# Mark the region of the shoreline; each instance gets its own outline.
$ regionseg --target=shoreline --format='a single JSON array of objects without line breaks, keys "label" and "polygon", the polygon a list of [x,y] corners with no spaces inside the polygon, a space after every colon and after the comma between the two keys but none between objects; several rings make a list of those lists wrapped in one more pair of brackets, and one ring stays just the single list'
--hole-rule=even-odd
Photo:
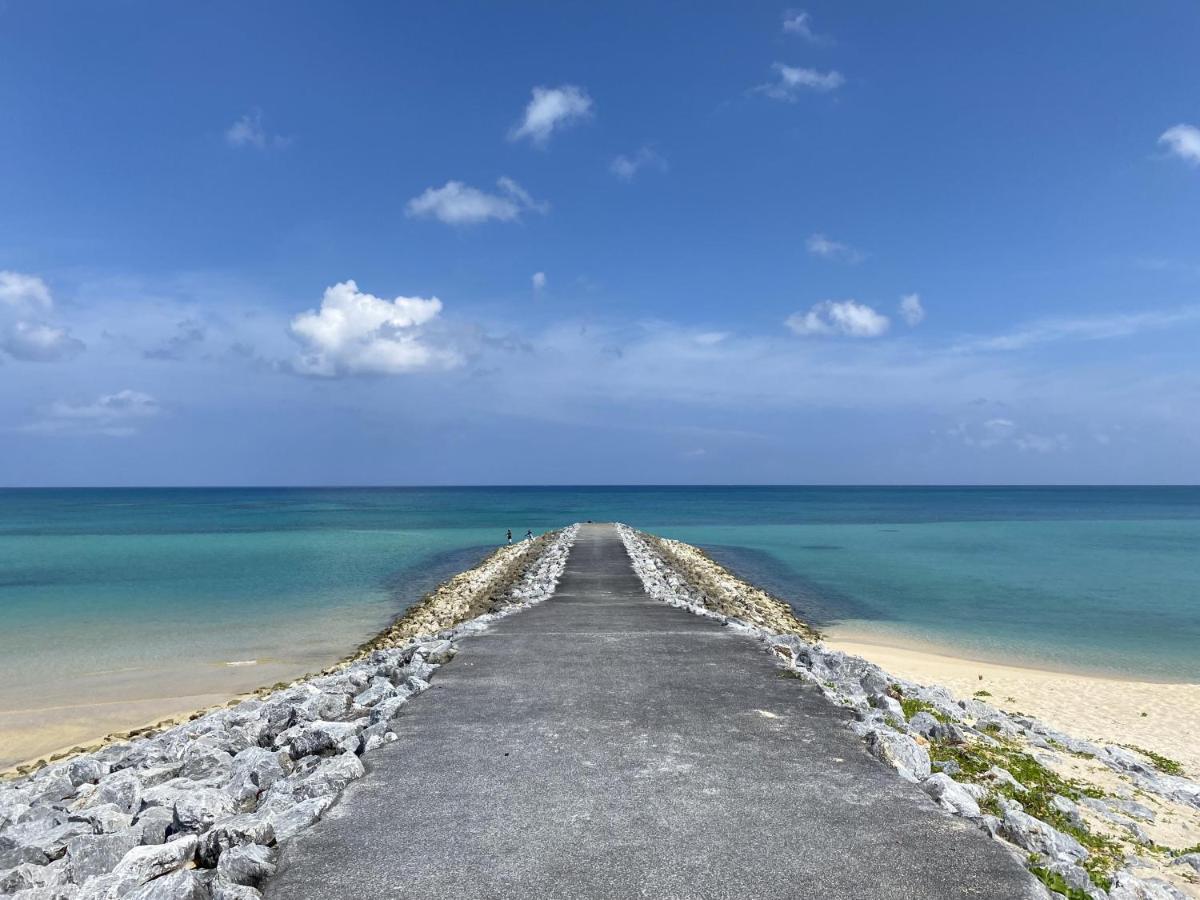
[{"label": "shoreline", "polygon": [[[447,607],[455,608],[459,593],[484,594],[516,579],[526,564],[551,542],[558,531],[550,531],[532,541],[503,545],[484,554],[469,567],[445,579],[413,604],[395,614],[383,627],[324,664],[288,666],[275,660],[262,660],[264,667],[224,663],[230,680],[239,685],[228,690],[203,690],[156,698],[116,698],[70,706],[81,710],[119,707],[156,706],[161,710],[147,714],[102,717],[94,728],[80,726],[75,737],[49,742],[43,736],[64,730],[56,714],[64,708],[60,705],[31,709],[0,710],[1,735],[0,760],[0,782],[25,776],[49,764],[100,750],[114,743],[151,736],[206,715],[270,693],[288,685],[330,673],[366,656],[371,650],[395,644],[398,640],[430,628]],[[47,723],[14,728],[6,719],[50,717]],[[24,732],[26,748],[9,753],[8,743],[21,747],[11,736]],[[260,678],[246,678],[252,673],[261,675],[266,668],[271,672]],[[194,699],[200,703],[182,703]]]},{"label": "shoreline", "polygon": [[981,690],[990,694],[982,699],[1010,713],[1032,715],[1065,732],[1085,739],[1141,746],[1181,762],[1190,778],[1200,777],[1200,746],[1195,739],[1200,733],[1200,684],[1185,682],[1163,682],[1071,672],[979,660],[897,642],[891,643],[834,629],[824,635],[824,643],[831,648],[862,657],[899,676],[925,684],[941,684],[963,699],[973,698]]}]

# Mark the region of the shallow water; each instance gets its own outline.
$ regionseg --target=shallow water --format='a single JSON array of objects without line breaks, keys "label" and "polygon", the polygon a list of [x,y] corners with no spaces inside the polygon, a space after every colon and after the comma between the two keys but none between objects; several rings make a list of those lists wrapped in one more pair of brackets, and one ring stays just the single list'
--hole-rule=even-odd
[{"label": "shallow water", "polygon": [[0,709],[32,709],[74,700],[121,699],[135,686],[152,694],[158,679],[203,689],[222,682],[229,662],[313,669],[337,658],[377,630],[437,581],[469,565],[512,528],[516,537],[580,520],[617,520],[708,547],[718,558],[777,592],[818,623],[924,642],[984,658],[1163,679],[1200,681],[1200,488],[566,488],[458,489],[0,490]]}]

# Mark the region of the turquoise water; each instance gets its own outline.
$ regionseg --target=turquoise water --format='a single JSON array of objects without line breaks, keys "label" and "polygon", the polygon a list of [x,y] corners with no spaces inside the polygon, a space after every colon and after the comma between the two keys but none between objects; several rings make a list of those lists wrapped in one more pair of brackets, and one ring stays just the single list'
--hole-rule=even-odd
[{"label": "turquoise water", "polygon": [[703,546],[736,570],[770,588],[820,625],[841,625],[943,645],[983,658],[1174,680],[1200,681],[1200,488],[759,488],[0,490],[0,685],[35,709],[51,685],[69,681],[82,697],[104,673],[203,672],[231,662],[269,659],[304,667],[332,661],[377,630],[437,581],[471,564],[512,529],[517,536],[585,519],[620,521]]}]

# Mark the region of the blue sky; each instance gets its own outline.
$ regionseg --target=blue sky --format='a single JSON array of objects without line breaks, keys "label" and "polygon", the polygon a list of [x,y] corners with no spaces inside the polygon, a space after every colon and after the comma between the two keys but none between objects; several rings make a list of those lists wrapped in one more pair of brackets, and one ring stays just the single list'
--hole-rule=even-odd
[{"label": "blue sky", "polygon": [[1108,4],[742,3],[698,11],[696,4],[79,3],[3,0],[0,20],[0,481],[12,485],[95,484],[1200,482],[1200,9],[1186,1],[1135,8]]}]

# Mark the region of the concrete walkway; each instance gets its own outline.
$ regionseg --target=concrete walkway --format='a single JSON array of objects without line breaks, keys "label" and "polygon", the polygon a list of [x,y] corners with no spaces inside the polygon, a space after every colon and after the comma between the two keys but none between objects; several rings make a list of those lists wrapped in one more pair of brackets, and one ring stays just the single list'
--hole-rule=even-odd
[{"label": "concrete walkway", "polygon": [[465,641],[457,658],[438,672],[432,689],[405,709],[395,725],[401,740],[366,755],[368,775],[351,786],[322,822],[290,844],[279,875],[264,890],[268,898],[702,898],[1028,898],[1044,896],[1019,863],[981,831],[938,810],[923,793],[864,752],[862,742],[841,725],[846,715],[796,679],[785,678],[754,642],[700,617],[649,600],[611,526],[583,527],[555,598]]}]

